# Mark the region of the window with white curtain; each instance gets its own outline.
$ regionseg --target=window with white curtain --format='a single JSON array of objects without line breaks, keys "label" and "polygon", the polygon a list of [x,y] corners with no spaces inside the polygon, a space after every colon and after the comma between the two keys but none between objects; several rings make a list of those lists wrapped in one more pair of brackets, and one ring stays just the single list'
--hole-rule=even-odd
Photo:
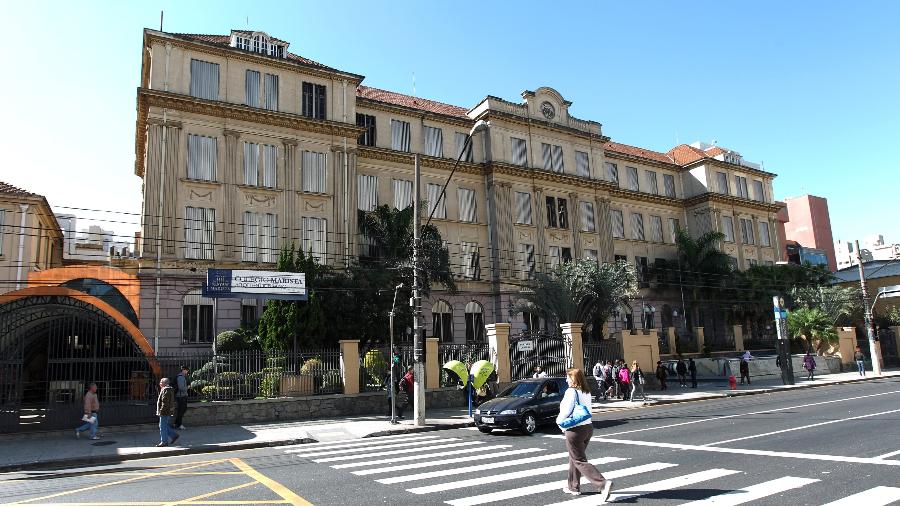
[{"label": "window with white curtain", "polygon": [[726,195],[730,194],[728,182],[727,174],[723,172],[716,172],[717,189],[720,194]]},{"label": "window with white curtain", "polygon": [[650,215],[651,225],[651,240],[654,242],[664,242],[663,233],[662,219],[660,216],[656,216]]},{"label": "window with white curtain", "polygon": [[640,190],[638,174],[638,169],[635,167],[626,167],[627,177],[628,189],[635,191],[639,191]]},{"label": "window with white curtain", "polygon": [[327,223],[324,218],[303,217],[301,220],[302,244],[303,250],[320,264],[325,264],[327,252],[326,241],[327,233],[326,229]]},{"label": "window with white curtain", "polygon": [[194,259],[212,260],[214,256],[215,230],[215,209],[211,208],[204,208],[187,206],[185,209],[184,226],[185,258]]},{"label": "window with white curtain", "polygon": [[260,72],[252,70],[246,70],[245,77],[245,105],[253,107],[259,107],[260,100]]},{"label": "window with white curtain", "polygon": [[736,174],[735,178],[736,196],[747,199],[749,198],[749,194],[747,181],[746,177],[738,176]]},{"label": "window with white curtain", "polygon": [[249,185],[256,186],[258,178],[259,146],[259,144],[244,141],[243,146],[244,158],[243,162],[244,168],[244,184]]},{"label": "window with white curtain", "polygon": [[534,245],[530,244],[520,244],[519,252],[520,260],[520,264],[522,268],[522,279],[530,279],[534,274],[536,268],[534,250]]},{"label": "window with white curtain", "polygon": [[729,242],[735,242],[734,227],[733,218],[729,216],[722,216],[721,220],[722,222],[722,232],[724,235],[724,241]]},{"label": "window with white curtain", "polygon": [[265,76],[265,109],[276,111],[278,110],[279,90],[279,79],[278,75],[270,74],[266,73]]},{"label": "window with white curtain", "polygon": [[191,69],[189,94],[194,97],[211,100],[218,100],[219,96],[219,64],[193,59],[191,61]]},{"label": "window with white curtain", "polygon": [[466,337],[466,342],[485,342],[485,329],[482,305],[475,301],[472,301],[466,304],[465,309]]},{"label": "window with white curtain", "polygon": [[763,220],[758,223],[759,231],[760,243],[762,246],[769,247],[771,246],[771,240],[769,232],[769,224]]},{"label": "window with white curtain", "polygon": [[312,151],[303,151],[301,156],[302,188],[303,192],[323,193],[326,191],[326,154]]},{"label": "window with white curtain", "polygon": [[516,223],[521,224],[532,225],[532,209],[531,194],[516,191]]},{"label": "window with white curtain", "polygon": [[471,141],[466,146],[466,141],[468,138],[468,134],[460,132],[455,132],[456,154],[458,159],[465,145],[465,152],[460,159],[465,162],[473,162],[473,145]]},{"label": "window with white curtain", "polygon": [[427,155],[437,157],[443,157],[443,145],[442,130],[441,128],[425,126],[424,129],[425,153]]},{"label": "window with white curtain", "polygon": [[542,143],[542,157],[544,170],[548,170],[559,173],[564,171],[562,151],[561,146],[546,144],[548,143]]},{"label": "window with white curtain", "polygon": [[273,188],[276,184],[277,162],[277,146],[269,145],[262,145],[260,150],[259,144],[244,141],[244,185],[267,187]]},{"label": "window with white curtain", "polygon": [[578,176],[585,177],[590,177],[590,168],[589,157],[588,153],[579,151],[575,151],[576,168],[576,172]]},{"label": "window with white curtain", "polygon": [[607,173],[607,177],[609,181],[613,183],[617,186],[619,186],[619,178],[617,166],[615,163],[605,162],[605,165]]},{"label": "window with white curtain", "polygon": [[674,176],[669,174],[664,174],[663,176],[664,188],[665,196],[675,198],[676,196],[675,183]]},{"label": "window with white curtain", "polygon": [[476,209],[475,190],[463,188],[458,188],[459,221],[468,222],[476,222]]},{"label": "window with white curtain", "polygon": [[402,210],[408,207],[411,207],[413,202],[413,183],[409,180],[392,179],[392,184],[394,203],[394,207],[399,210]]},{"label": "window with white curtain", "polygon": [[410,126],[409,122],[391,119],[391,148],[397,151],[410,152]]},{"label": "window with white curtain", "polygon": [[440,300],[432,306],[432,326],[433,336],[438,338],[442,342],[453,342],[452,315],[452,307],[446,301]]},{"label": "window with white curtain", "polygon": [[668,218],[670,236],[672,244],[677,242],[677,232],[680,228],[680,220],[675,218]]},{"label": "window with white curtain", "polygon": [[613,238],[617,238],[620,239],[624,238],[624,218],[622,210],[612,209],[610,211],[610,217],[612,234]]},{"label": "window with white curtain", "polygon": [[479,247],[477,243],[471,242],[461,242],[461,261],[462,259],[461,272],[466,279],[479,280],[480,278],[480,268]]},{"label": "window with white curtain", "polygon": [[753,200],[761,202],[765,202],[765,196],[763,182],[759,180],[754,180],[753,183],[754,190],[753,195]]},{"label": "window with white curtain", "polygon": [[637,240],[645,240],[643,219],[643,215],[640,213],[631,213],[632,235],[632,239]]},{"label": "window with white curtain", "polygon": [[187,178],[192,179],[211,181],[215,180],[217,169],[217,138],[209,137],[199,135],[189,134],[187,138],[188,155],[187,166]]},{"label": "window with white curtain", "polygon": [[278,240],[278,234],[277,215],[270,213],[256,213],[245,211],[243,215],[242,233],[243,237],[242,261],[272,263],[277,261],[279,251]]},{"label": "window with white curtain", "polygon": [[262,145],[262,167],[261,182],[260,186],[271,188],[276,187],[277,167],[277,146],[273,145]]},{"label": "window with white curtain", "polygon": [[579,202],[580,226],[580,230],[586,232],[596,232],[596,227],[593,203],[584,201]]},{"label": "window with white curtain", "polygon": [[651,171],[647,170],[649,171],[645,171],[645,180],[647,184],[647,192],[654,195],[658,195],[658,183],[657,174],[655,171]]},{"label": "window with white curtain", "polygon": [[431,216],[433,211],[433,218],[446,219],[447,215],[446,206],[446,197],[441,195],[442,185],[429,183],[427,185],[427,216]]},{"label": "window with white curtain", "polygon": [[377,176],[358,174],[358,209],[367,212],[374,211],[378,204],[377,199]]},{"label": "window with white curtain", "polygon": [[740,225],[741,239],[743,244],[755,245],[755,236],[753,224],[752,220],[746,219],[739,219]]},{"label": "window with white curtain", "polygon": [[526,140],[520,138],[512,137],[510,138],[511,146],[511,163],[520,166],[527,166],[527,147]]}]

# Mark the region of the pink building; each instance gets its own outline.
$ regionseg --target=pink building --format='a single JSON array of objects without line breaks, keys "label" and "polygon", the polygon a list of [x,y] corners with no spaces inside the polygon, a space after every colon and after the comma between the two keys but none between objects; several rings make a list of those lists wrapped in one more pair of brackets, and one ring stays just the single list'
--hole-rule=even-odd
[{"label": "pink building", "polygon": [[795,241],[805,248],[812,248],[824,251],[827,258],[828,268],[833,272],[837,270],[836,258],[828,208],[827,199],[809,195],[785,199],[786,209],[789,219],[784,225],[785,231],[785,237],[787,241]]}]

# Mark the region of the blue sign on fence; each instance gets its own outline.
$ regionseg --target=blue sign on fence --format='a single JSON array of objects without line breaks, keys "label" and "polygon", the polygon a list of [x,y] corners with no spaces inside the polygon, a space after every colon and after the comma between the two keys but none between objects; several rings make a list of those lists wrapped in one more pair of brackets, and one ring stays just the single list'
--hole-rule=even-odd
[{"label": "blue sign on fence", "polygon": [[213,298],[259,298],[285,300],[307,300],[308,296],[305,281],[305,273],[220,269],[208,269],[207,274],[207,281],[202,290],[203,296]]}]

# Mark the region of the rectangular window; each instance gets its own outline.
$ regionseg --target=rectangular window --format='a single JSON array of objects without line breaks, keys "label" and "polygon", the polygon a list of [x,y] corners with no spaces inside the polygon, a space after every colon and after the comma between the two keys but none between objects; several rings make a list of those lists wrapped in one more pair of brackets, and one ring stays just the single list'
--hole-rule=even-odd
[{"label": "rectangular window", "polygon": [[188,295],[182,308],[182,337],[183,343],[207,343],[212,342],[213,330],[213,315],[211,299],[202,298],[198,295]]},{"label": "rectangular window", "polygon": [[326,154],[309,151],[303,151],[301,160],[302,180],[302,190],[305,192],[322,193],[326,192]]},{"label": "rectangular window", "polygon": [[558,198],[557,201],[558,206],[559,224],[559,228],[564,229],[568,229],[568,219],[567,204],[567,200],[563,198]]},{"label": "rectangular window", "polygon": [[615,256],[614,254],[614,262],[618,264],[619,263],[627,263],[627,256],[625,255],[620,255],[616,254]]},{"label": "rectangular window", "polygon": [[561,146],[546,144],[548,143],[541,143],[542,151],[543,169],[559,173],[564,171],[562,151]]},{"label": "rectangular window", "polygon": [[552,171],[559,173],[564,173],[564,165],[563,154],[561,146],[555,145],[552,148]]},{"label": "rectangular window", "polygon": [[529,279],[535,274],[535,265],[534,246],[531,244],[520,244],[520,260],[522,268],[522,279]]},{"label": "rectangular window", "polygon": [[429,156],[439,157],[443,157],[443,146],[442,129],[434,127],[425,126],[424,128],[425,154]]},{"label": "rectangular window", "polygon": [[516,191],[516,223],[519,224],[532,225],[532,211],[531,194]]},{"label": "rectangular window", "polygon": [[663,174],[664,190],[666,197],[676,198],[675,181],[674,176],[669,174]]},{"label": "rectangular window", "polygon": [[359,145],[370,146],[376,146],[376,116],[356,113],[357,126],[365,127],[366,131],[359,137],[358,142]]},{"label": "rectangular window", "polygon": [[673,218],[668,218],[670,237],[672,243],[676,243],[677,236],[677,232],[680,228],[680,223],[679,219]]},{"label": "rectangular window", "polygon": [[593,203],[583,201],[579,203],[580,225],[580,230],[586,232],[590,232],[592,233],[596,231],[595,217]]},{"label": "rectangular window", "polygon": [[729,216],[722,216],[722,232],[724,235],[724,241],[729,242],[734,242],[735,240],[733,218]]},{"label": "rectangular window", "polygon": [[304,250],[320,264],[325,264],[327,252],[326,243],[326,228],[327,224],[324,218],[303,217],[301,221],[302,235],[302,245]]},{"label": "rectangular window", "polygon": [[635,264],[637,276],[639,282],[646,282],[649,269],[649,262],[647,257],[643,256],[635,256]]},{"label": "rectangular window", "polygon": [[622,210],[613,209],[610,212],[610,217],[612,233],[612,238],[624,239],[624,219]]},{"label": "rectangular window", "polygon": [[433,218],[446,219],[447,215],[446,206],[446,200],[445,195],[441,195],[442,189],[442,185],[429,183],[427,185],[427,201],[428,205],[427,210],[427,216],[431,216],[433,211]]},{"label": "rectangular window", "polygon": [[391,119],[391,148],[397,151],[410,152],[410,124],[405,121],[395,120]]},{"label": "rectangular window", "polygon": [[244,142],[243,147],[244,147],[243,152],[244,157],[243,161],[244,171],[244,185],[257,186],[259,154],[259,144],[247,142]]},{"label": "rectangular window", "polygon": [[589,156],[587,152],[575,151],[576,168],[576,172],[578,176],[590,178],[590,169]]},{"label": "rectangular window", "polygon": [[572,257],[571,248],[567,247],[562,247],[561,250],[562,263],[567,263],[572,261]]},{"label": "rectangular window", "polygon": [[549,246],[549,253],[550,267],[554,268],[558,266],[562,263],[561,250],[560,246]]},{"label": "rectangular window", "polygon": [[766,201],[765,196],[763,182],[758,180],[754,180],[754,193],[753,198],[755,201],[764,202]]},{"label": "rectangular window", "polygon": [[750,268],[757,266],[758,264],[757,260],[753,259],[747,259],[747,267]]},{"label": "rectangular window", "polygon": [[468,222],[476,222],[476,206],[475,191],[470,189],[462,188],[458,188],[459,221]]},{"label": "rectangular window", "polygon": [[594,249],[585,249],[584,252],[584,258],[590,260],[594,261],[598,261],[599,257],[598,254],[598,250]]},{"label": "rectangular window", "polygon": [[359,174],[357,178],[358,180],[358,209],[367,212],[374,211],[378,204],[377,199],[377,177],[369,175]]},{"label": "rectangular window", "polygon": [[556,198],[549,196],[545,198],[546,205],[547,227],[550,228],[557,228],[557,222]]},{"label": "rectangular window", "polygon": [[[468,134],[460,132],[456,132],[455,134],[456,154],[457,158],[465,162],[473,162],[473,144],[470,139],[467,146],[466,142],[469,138]],[[463,153],[464,146],[466,151]]]},{"label": "rectangular window", "polygon": [[654,195],[659,195],[658,186],[657,173],[654,171],[645,171],[645,180],[647,184],[647,192]]},{"label": "rectangular window", "polygon": [[568,223],[567,200],[564,198],[558,198],[549,196],[545,198],[547,211],[547,228],[560,228],[564,229],[568,228]]},{"label": "rectangular window", "polygon": [[401,210],[412,206],[412,199],[413,185],[412,181],[393,179],[392,182],[394,201],[394,207],[399,210]]},{"label": "rectangular window", "polygon": [[468,279],[479,280],[480,278],[480,268],[479,247],[477,243],[469,242],[461,242],[462,270],[462,276]]},{"label": "rectangular window", "polygon": [[632,239],[637,240],[643,241],[645,239],[643,219],[643,215],[640,213],[631,213],[632,233]]},{"label": "rectangular window", "polygon": [[260,89],[260,73],[257,71],[247,70],[245,74],[245,105],[253,107],[259,107]]},{"label": "rectangular window", "polygon": [[735,176],[736,196],[747,199],[749,198],[749,194],[748,190],[747,179],[741,176]]},{"label": "rectangular window", "polygon": [[756,241],[755,242],[755,237],[753,224],[752,220],[746,219],[740,219],[741,242],[744,244],[754,245]]},{"label": "rectangular window", "polygon": [[215,241],[215,209],[209,208],[201,208],[187,206],[185,210],[184,226],[185,258],[194,259],[212,260]]},{"label": "rectangular window", "polygon": [[302,103],[301,114],[306,117],[316,119],[324,120],[326,117],[326,86],[317,84],[304,82],[302,84]]},{"label": "rectangular window", "polygon": [[769,230],[769,223],[762,221],[758,223],[759,228],[759,232],[760,242],[762,246],[769,247],[771,246],[771,240]]},{"label": "rectangular window", "polygon": [[626,167],[627,173],[627,177],[628,189],[635,191],[639,191],[640,189],[638,175],[638,169],[634,167]]},{"label": "rectangular window", "polygon": [[255,325],[259,318],[258,315],[256,300],[253,299],[242,300],[241,309],[241,326],[248,327]]},{"label": "rectangular window", "polygon": [[511,145],[511,163],[520,166],[527,166],[527,151],[526,140],[514,137],[510,137]]},{"label": "rectangular window", "polygon": [[605,162],[607,173],[607,177],[609,181],[613,183],[617,186],[619,186],[619,179],[617,165],[609,162]]},{"label": "rectangular window", "polygon": [[190,89],[189,94],[194,97],[211,100],[218,100],[219,96],[219,66],[218,64],[192,59],[191,64]]},{"label": "rectangular window", "polygon": [[656,242],[664,242],[663,233],[662,218],[659,216],[655,216],[651,215],[651,241]]},{"label": "rectangular window", "polygon": [[717,184],[717,189],[720,194],[726,195],[730,194],[728,182],[727,174],[723,172],[716,172]]},{"label": "rectangular window", "polygon": [[545,170],[552,170],[552,152],[551,145],[546,143],[541,143],[542,163],[542,168]]},{"label": "rectangular window", "polygon": [[243,238],[242,261],[272,263],[276,262],[279,254],[278,237],[277,215],[269,213],[255,213],[244,211],[243,216],[243,228],[242,232]]},{"label": "rectangular window", "polygon": [[262,145],[262,169],[260,186],[265,187],[272,188],[276,187],[277,167],[277,146],[271,145]]},{"label": "rectangular window", "polygon": [[217,162],[217,138],[189,134],[187,140],[188,154],[187,177],[191,179],[211,181],[215,180],[216,176]]},{"label": "rectangular window", "polygon": [[274,111],[278,111],[279,87],[279,77],[276,75],[267,73],[265,76],[265,109]]}]

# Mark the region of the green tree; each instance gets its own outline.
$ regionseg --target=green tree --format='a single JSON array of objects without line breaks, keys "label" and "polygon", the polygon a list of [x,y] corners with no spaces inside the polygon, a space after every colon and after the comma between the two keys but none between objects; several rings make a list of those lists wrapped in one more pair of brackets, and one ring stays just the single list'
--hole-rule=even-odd
[{"label": "green tree", "polygon": [[838,338],[831,317],[821,310],[817,308],[800,307],[789,314],[787,322],[788,330],[792,337],[803,342],[808,351],[819,351],[830,343],[836,343]]},{"label": "green tree", "polygon": [[731,258],[717,247],[725,237],[723,233],[712,231],[708,232],[695,239],[684,229],[679,228],[676,232],[676,244],[678,252],[678,282],[688,289],[691,295],[689,305],[693,321],[697,321],[697,311],[701,302],[707,302],[716,299],[727,286],[727,282],[734,270]]},{"label": "green tree", "polygon": [[831,325],[834,326],[843,319],[847,319],[853,315],[861,315],[862,307],[860,289],[853,287],[827,286],[796,286],[790,291],[795,306],[819,309],[832,319]]}]

